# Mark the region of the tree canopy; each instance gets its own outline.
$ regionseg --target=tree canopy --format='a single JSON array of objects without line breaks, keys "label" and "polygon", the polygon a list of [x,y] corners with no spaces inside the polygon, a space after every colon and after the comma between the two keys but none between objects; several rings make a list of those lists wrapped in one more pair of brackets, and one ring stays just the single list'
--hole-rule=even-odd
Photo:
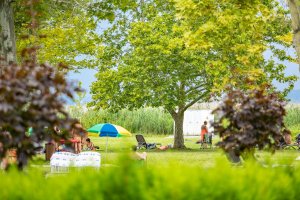
[{"label": "tree canopy", "polygon": [[96,77],[100,80],[94,83],[92,87],[92,92],[94,95],[94,103],[97,107],[119,109],[127,107],[132,109],[144,106],[162,107],[171,114],[176,124],[176,134],[179,138],[174,144],[175,147],[183,147],[182,126],[184,111],[196,102],[208,99],[212,87],[212,83],[205,69],[206,60],[205,55],[202,51],[186,48],[184,38],[185,27],[180,25],[180,21],[176,19],[175,14],[174,4],[166,2],[159,4],[141,4],[134,9],[144,9],[139,12],[131,10],[133,19],[125,21],[121,17],[105,32],[103,41],[106,47],[105,51],[108,52],[103,58],[103,63],[99,68],[99,72]]},{"label": "tree canopy", "polygon": [[[294,76],[285,77],[284,73],[285,65],[274,61],[294,61],[294,58],[289,55],[284,51],[292,46],[292,40],[291,25],[287,10],[274,0],[262,1],[257,0],[253,1],[241,1],[231,0],[211,1],[213,0],[192,1],[176,0],[176,6],[179,12],[178,16],[191,27],[189,32],[186,35],[186,40],[189,48],[194,48],[201,49],[208,52],[214,52],[215,57],[209,61],[211,70],[215,71],[216,75],[222,78],[215,82],[216,88],[223,88],[228,84],[235,86],[246,86],[243,83],[246,77],[255,81],[254,87],[261,85],[262,81],[271,83],[274,80],[290,83],[286,89],[284,95],[293,88],[293,83],[297,78]],[[267,50],[272,55],[270,59],[266,59],[265,54]],[[223,77],[218,75],[223,73]]]},{"label": "tree canopy", "polygon": [[283,22],[287,21],[284,11],[277,5],[272,3],[261,4],[257,7],[250,6],[233,0],[213,1],[175,1],[154,1],[139,1],[124,10],[118,8],[115,12],[115,18],[111,25],[103,34],[104,53],[96,76],[98,80],[92,86],[93,101],[90,105],[100,108],[120,109],[125,108],[136,108],[144,106],[161,106],[170,113],[175,121],[175,137],[174,146],[178,148],[184,147],[182,130],[183,116],[185,110],[196,102],[207,101],[213,93],[220,94],[229,83],[234,87],[246,89],[258,87],[262,83],[269,83],[275,79],[280,81],[293,83],[296,77],[285,77],[283,72],[285,65],[275,64],[274,60],[264,60],[264,53],[268,48],[274,50],[274,55],[279,55],[280,59],[289,59],[289,57],[276,48],[276,44],[290,46],[290,26],[281,27]]},{"label": "tree canopy", "polygon": [[17,48],[19,51],[25,47],[34,43],[39,45],[39,49],[37,53],[37,57],[40,62],[46,62],[53,64],[63,63],[66,64],[74,69],[94,67],[98,65],[98,56],[102,51],[101,43],[97,29],[97,19],[99,18],[94,17],[92,10],[94,5],[91,0],[71,0],[67,1],[49,0],[42,0],[33,7],[39,24],[39,28],[36,34],[41,36],[37,38],[33,33],[30,38],[25,38],[24,35],[28,35],[31,31],[27,25],[30,20],[26,12],[26,8],[23,4],[27,1],[19,0],[13,4],[15,17],[16,37]]},{"label": "tree canopy", "polygon": [[300,4],[299,0],[287,0],[291,15],[292,25],[294,37],[293,36],[293,41],[297,55],[297,59],[299,66],[299,71],[300,69]]}]

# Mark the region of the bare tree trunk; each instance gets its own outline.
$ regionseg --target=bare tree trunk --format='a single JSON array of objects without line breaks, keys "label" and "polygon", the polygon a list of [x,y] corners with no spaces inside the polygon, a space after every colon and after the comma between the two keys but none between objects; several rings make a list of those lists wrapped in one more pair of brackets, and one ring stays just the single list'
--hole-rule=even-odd
[{"label": "bare tree trunk", "polygon": [[300,69],[300,1],[298,0],[288,0],[288,7],[289,5],[292,21],[292,26],[294,34],[293,42],[296,50],[297,56],[297,61],[299,65],[299,71]]},{"label": "bare tree trunk", "polygon": [[11,5],[12,1],[10,0],[0,0],[0,57],[4,59],[4,61],[8,63],[12,62],[16,62],[16,50],[14,26],[13,11]]},{"label": "bare tree trunk", "polygon": [[184,142],[183,131],[184,112],[179,112],[174,115],[174,116],[172,115],[175,122],[175,126],[174,143],[174,148],[179,149],[185,148]]}]

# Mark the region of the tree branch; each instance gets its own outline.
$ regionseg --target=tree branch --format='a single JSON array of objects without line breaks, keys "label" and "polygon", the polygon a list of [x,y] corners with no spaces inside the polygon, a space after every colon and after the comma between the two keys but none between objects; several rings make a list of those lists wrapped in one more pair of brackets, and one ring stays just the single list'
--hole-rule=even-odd
[{"label": "tree branch", "polygon": [[187,94],[193,91],[194,90],[195,90],[206,85],[206,83],[203,83],[203,84],[190,88],[186,91],[186,95]]},{"label": "tree branch", "polygon": [[173,118],[174,120],[176,118],[177,114],[174,110],[170,109],[167,109],[167,110],[171,115]]},{"label": "tree branch", "polygon": [[205,91],[207,92],[201,93],[203,94],[199,96],[195,99],[186,105],[185,106],[183,110],[184,111],[185,111],[191,106],[197,102],[201,99],[205,97],[205,96],[209,94],[209,91]]}]

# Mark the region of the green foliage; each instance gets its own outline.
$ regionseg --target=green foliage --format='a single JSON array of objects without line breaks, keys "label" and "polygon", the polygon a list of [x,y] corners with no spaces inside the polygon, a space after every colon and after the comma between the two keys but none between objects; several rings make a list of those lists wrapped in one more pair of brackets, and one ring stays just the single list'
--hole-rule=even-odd
[{"label": "green foliage", "polygon": [[[97,75],[97,81],[92,84],[91,91],[94,100],[89,104],[98,108],[108,108],[118,110],[125,108],[131,109],[146,106],[156,107],[161,106],[170,113],[176,123],[174,148],[183,148],[182,123],[184,111],[196,102],[207,101],[215,94],[223,93],[228,83],[243,90],[258,88],[264,83],[271,84],[273,80],[290,84],[285,93],[293,87],[293,83],[297,78],[293,76],[285,76],[284,72],[285,66],[274,63],[275,57],[281,60],[292,60],[282,51],[278,50],[276,46],[290,47],[292,43],[289,23],[286,11],[275,1],[255,1],[253,6],[251,1],[221,0],[223,1],[205,0],[196,1],[190,0],[146,1],[140,0],[135,4],[125,7],[114,1],[116,7],[114,19],[109,27],[103,34],[104,51]],[[264,52],[268,49],[272,50],[274,57],[269,60],[264,60]],[[244,80],[250,80],[250,85]]]},{"label": "green foliage", "polygon": [[136,110],[132,111],[124,109],[116,113],[111,112],[107,110],[89,110],[86,112],[82,112],[84,108],[79,106],[70,106],[69,111],[72,117],[74,117],[80,120],[84,127],[88,128],[98,123],[105,123],[105,122],[114,124],[122,126],[127,129],[133,133],[152,134],[167,134],[169,135],[173,133],[173,121],[170,115],[159,108],[143,108]]},{"label": "green foliage", "polygon": [[[292,46],[292,41],[291,24],[289,20],[288,12],[281,6],[277,0],[262,1],[258,0],[249,1],[225,0],[218,1],[208,0],[192,1],[194,0],[175,0],[178,11],[178,15],[189,28],[185,35],[188,48],[191,48],[205,51],[209,55],[208,68],[215,76],[214,83],[215,89],[219,90],[223,90],[228,83],[240,88],[250,87],[243,81],[246,79],[255,80],[250,88],[257,88],[264,82],[271,83],[273,79],[282,82],[287,82],[292,87],[287,87],[285,93],[293,88],[293,82],[297,79],[296,76],[285,76],[284,73],[286,66],[273,62],[276,58],[282,61],[287,60],[292,61],[293,59],[283,50]],[[264,58],[264,51],[271,50],[273,54],[269,61]]]},{"label": "green foliage", "polygon": [[[124,108],[133,109],[146,106],[155,107],[161,107],[170,113],[175,122],[175,133],[174,148],[184,148],[184,143],[182,129],[183,113],[191,106],[198,101],[203,102],[209,99],[213,81],[209,76],[205,69],[207,60],[202,51],[187,48],[185,44],[184,36],[186,29],[176,17],[176,11],[173,2],[169,1],[142,1],[128,8],[117,16],[112,25],[103,35],[103,42],[105,47],[99,71],[96,76],[98,81],[93,83],[91,89],[93,100],[89,105],[99,108],[119,110]],[[115,13],[119,13],[118,9]]]},{"label": "green foliage", "polygon": [[300,171],[297,166],[295,170],[288,168],[266,168],[255,165],[248,165],[242,168],[233,167],[223,163],[218,163],[216,167],[205,168],[198,166],[190,167],[192,166],[179,167],[175,164],[167,166],[143,167],[142,163],[132,161],[127,157],[120,159],[120,163],[118,167],[102,168],[99,172],[92,170],[71,171],[69,175],[56,176],[45,178],[43,174],[35,170],[31,170],[27,173],[17,173],[13,171],[5,174],[0,174],[0,187],[5,188],[0,194],[0,199],[46,199],[90,199],[99,200],[104,199],[108,200],[115,199],[179,199],[199,199],[199,197],[206,199],[220,199],[229,200],[242,199],[246,200],[259,199],[269,200],[278,199],[292,200],[298,198],[300,194],[298,187],[300,183]]},{"label": "green foliage", "polygon": [[24,5],[28,2],[24,0],[17,0],[14,4],[16,32],[17,40],[17,48],[19,52],[25,47],[32,44],[38,44],[40,48],[37,53],[37,57],[40,62],[47,62],[56,65],[60,63],[63,63],[75,69],[82,68],[96,67],[98,64],[98,58],[102,51],[102,45],[97,30],[97,21],[90,12],[87,12],[93,5],[90,0],[70,0],[66,1],[46,0],[40,0],[34,7],[39,25],[39,28],[37,32],[41,37],[35,37],[34,34],[29,37],[24,38],[24,36],[32,32],[28,29],[28,25],[30,19],[27,15],[28,10]]},{"label": "green foliage", "polygon": [[[7,152],[12,149],[16,150],[17,167],[21,169],[26,166],[29,159],[36,154],[36,145],[41,145],[42,142],[54,139],[66,138],[66,134],[59,134],[52,129],[56,126],[64,130],[69,131],[73,128],[77,120],[72,118],[65,111],[64,104],[66,100],[73,100],[74,93],[81,91],[72,83],[68,82],[65,78],[65,74],[52,66],[51,65],[37,62],[37,49],[36,42],[23,48],[21,52],[20,64],[12,63],[6,63],[0,62],[0,116],[0,161],[7,156]],[[35,1],[27,1],[25,10],[28,11],[29,22],[27,27],[31,34],[28,34],[27,37],[31,37],[33,33],[35,38],[38,38],[40,35],[36,33],[38,25],[36,20],[37,14],[32,8],[39,4]],[[31,136],[25,133],[30,132],[29,129],[33,130]],[[60,65],[60,69],[65,70],[66,66]],[[3,162],[3,168],[9,167]]]},{"label": "green foliage", "polygon": [[185,27],[180,25],[180,21],[176,19],[174,5],[168,1],[159,4],[155,1],[140,1],[140,3],[126,11],[131,17],[121,15],[116,18],[111,27],[106,30],[102,36],[105,47],[99,71],[96,76],[98,81],[92,84],[91,90],[93,97],[92,105],[98,108],[105,108],[118,109],[127,108],[132,109],[144,106],[161,107],[173,114],[178,110],[182,112],[198,101],[203,101],[207,99],[211,88],[212,82],[208,77],[205,68],[206,61],[203,52],[186,48],[184,39]]}]

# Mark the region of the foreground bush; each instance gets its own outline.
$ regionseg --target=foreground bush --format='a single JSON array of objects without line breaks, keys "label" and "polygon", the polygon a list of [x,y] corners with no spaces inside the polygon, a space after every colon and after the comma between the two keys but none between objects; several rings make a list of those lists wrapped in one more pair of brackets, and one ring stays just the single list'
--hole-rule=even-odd
[{"label": "foreground bush", "polygon": [[284,133],[285,134],[290,134],[290,131],[286,127],[284,123],[284,116],[286,116],[285,107],[286,103],[280,99],[278,93],[269,93],[268,87],[261,87],[263,88],[252,90],[243,91],[241,90],[232,90],[227,93],[222,102],[213,112],[213,113],[219,117],[213,125],[215,133],[219,134],[220,138],[224,138],[218,144],[230,157],[233,162],[240,162],[238,157],[242,156],[245,159],[254,159],[254,154],[256,146],[260,150],[265,149],[269,149],[273,151],[277,148]]},{"label": "foreground bush", "polygon": [[31,170],[27,173],[10,172],[5,174],[0,174],[0,186],[2,189],[0,195],[0,199],[72,199],[104,199],[108,200],[113,199],[150,199],[174,199],[178,200],[183,199],[226,199],[230,200],[237,199],[249,200],[256,199],[262,199],[266,200],[271,199],[296,199],[300,194],[298,187],[300,183],[300,172],[298,168],[294,169],[290,168],[265,168],[255,165],[249,165],[242,167],[234,167],[220,163],[216,167],[208,168],[185,166],[169,165],[171,166],[150,168],[135,162],[128,162],[128,158],[123,158],[119,167],[102,168],[99,172],[92,170],[84,170],[71,172],[69,175],[55,176],[46,178],[42,173],[35,170]]}]

